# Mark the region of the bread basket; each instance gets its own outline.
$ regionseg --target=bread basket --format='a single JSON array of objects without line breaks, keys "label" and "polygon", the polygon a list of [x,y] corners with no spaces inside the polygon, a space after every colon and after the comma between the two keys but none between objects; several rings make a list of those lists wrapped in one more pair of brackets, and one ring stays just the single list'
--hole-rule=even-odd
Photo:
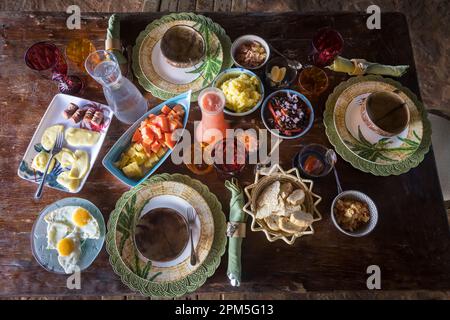
[{"label": "bread basket", "polygon": [[[277,164],[269,168],[263,168],[257,171],[254,183],[246,187],[244,190],[248,200],[243,209],[247,213],[252,217],[251,228],[252,231],[260,231],[264,232],[269,242],[273,242],[277,240],[281,239],[291,246],[296,239],[305,235],[310,235],[314,234],[313,223],[322,219],[321,215],[317,208],[318,203],[323,199],[312,191],[314,181],[301,178],[297,169],[293,168],[286,172]],[[260,194],[264,189],[275,181],[286,182],[291,182],[297,189],[300,188],[305,192],[305,210],[312,215],[314,219],[312,224],[302,232],[293,234],[282,231],[275,231],[269,228],[264,221],[256,218],[256,202]]]}]

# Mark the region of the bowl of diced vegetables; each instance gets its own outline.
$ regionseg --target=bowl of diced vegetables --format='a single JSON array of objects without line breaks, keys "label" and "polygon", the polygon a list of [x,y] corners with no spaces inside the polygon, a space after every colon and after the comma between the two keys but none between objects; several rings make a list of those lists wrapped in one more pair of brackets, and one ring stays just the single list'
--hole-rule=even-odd
[{"label": "bowl of diced vegetables", "polygon": [[220,89],[224,94],[226,101],[224,113],[234,116],[244,116],[250,114],[260,107],[263,101],[264,95],[264,87],[259,77],[252,71],[241,68],[231,68],[225,70],[217,76],[213,83],[213,87]]},{"label": "bowl of diced vegetables", "polygon": [[293,90],[288,89],[284,89],[273,92],[265,99],[261,109],[261,114],[262,120],[267,129],[274,135],[283,139],[295,139],[303,136],[311,129],[314,121],[314,113],[313,108],[309,100],[303,95]]},{"label": "bowl of diced vegetables", "polygon": [[122,135],[105,156],[102,163],[114,176],[127,185],[133,187],[139,184],[145,180],[168,158],[182,134],[187,122],[190,105],[190,98],[191,92],[189,91],[176,97],[170,99],[153,108],[144,115],[138,120]]}]

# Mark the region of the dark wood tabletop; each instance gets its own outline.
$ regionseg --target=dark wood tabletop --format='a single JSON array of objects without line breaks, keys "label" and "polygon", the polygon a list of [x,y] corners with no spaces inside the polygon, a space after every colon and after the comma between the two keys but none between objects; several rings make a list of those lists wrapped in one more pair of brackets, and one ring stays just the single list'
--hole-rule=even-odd
[{"label": "dark wood tabletop", "polygon": [[[379,212],[379,222],[374,232],[363,238],[351,238],[340,233],[333,225],[330,218],[330,204],[336,194],[336,185],[332,175],[315,181],[314,191],[324,198],[319,207],[324,219],[315,225],[316,234],[298,239],[292,247],[281,241],[269,243],[262,232],[248,232],[243,244],[242,262],[243,268],[242,286],[238,288],[231,287],[226,276],[227,259],[225,254],[218,271],[197,291],[201,293],[214,292],[291,292],[349,290],[366,291],[367,270],[368,265],[378,265],[381,270],[381,285],[383,290],[450,290],[450,235],[432,149],[419,166],[400,176],[379,177],[356,170],[339,157],[337,168],[345,188],[359,190],[368,194],[376,202]],[[23,60],[24,51],[35,42],[45,40],[53,41],[62,48],[74,37],[85,37],[92,40],[98,48],[103,48],[108,14],[83,14],[82,30],[67,30],[65,14],[0,13],[0,214],[0,296],[37,295],[113,295],[130,294],[129,290],[112,271],[105,248],[91,266],[82,273],[82,289],[73,291],[66,288],[66,276],[51,274],[41,268],[32,256],[30,245],[30,231],[39,212],[53,202],[72,195],[47,188],[41,201],[36,202],[32,199],[37,186],[17,177],[17,168],[33,134],[52,97],[58,92],[55,84],[42,78],[27,68]],[[388,64],[408,64],[412,67],[399,81],[420,96],[407,24],[403,15],[396,13],[386,13],[382,15],[383,26],[381,30],[367,30],[364,15],[347,13],[331,15],[271,14],[240,14],[206,13],[215,21],[222,25],[231,39],[250,33],[262,36],[280,50],[294,55],[301,61],[305,61],[312,35],[320,27],[331,26],[340,31],[345,41],[344,56],[361,58]],[[111,176],[101,164],[101,159],[128,127],[114,120],[95,165],[84,188],[77,196],[90,200],[103,212],[106,221],[120,195],[129,189]],[[303,138],[281,144],[281,165],[288,169],[300,144],[316,142],[330,146],[325,135],[321,116],[327,96],[338,83],[347,79],[346,75],[329,72],[330,88],[314,104],[317,116],[312,130]],[[141,30],[161,13],[122,15],[122,37],[125,45],[132,44]],[[205,176],[193,176],[208,185],[219,198],[227,215],[229,196],[216,172]],[[100,102],[105,102],[100,86],[74,66],[70,71],[83,77],[87,85],[80,96]],[[183,166],[174,166],[169,159],[155,173],[166,172],[192,174]],[[254,176],[252,166],[248,166],[240,179],[243,186],[252,183]],[[192,130],[193,121],[200,118],[199,106],[193,103],[188,128]],[[257,112],[243,120],[260,119]],[[160,102],[148,95],[152,106]],[[235,124],[237,118],[229,118]]]}]

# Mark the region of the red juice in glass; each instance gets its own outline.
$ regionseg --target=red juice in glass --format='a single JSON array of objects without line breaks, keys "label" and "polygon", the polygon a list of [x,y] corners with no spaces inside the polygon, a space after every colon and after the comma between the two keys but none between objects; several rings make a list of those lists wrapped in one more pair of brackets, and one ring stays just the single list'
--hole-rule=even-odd
[{"label": "red juice in glass", "polygon": [[196,129],[196,139],[200,142],[210,144],[223,139],[226,137],[226,129],[230,128],[224,117],[223,111],[225,104],[225,97],[222,92],[222,91],[216,88],[205,88],[200,94],[198,98],[198,102],[202,112],[202,119]]},{"label": "red juice in glass", "polygon": [[329,27],[325,27],[318,30],[314,36],[312,40],[312,51],[310,55],[310,60],[315,66],[322,67],[330,65],[338,55],[342,53],[344,42],[342,37],[339,32]]}]

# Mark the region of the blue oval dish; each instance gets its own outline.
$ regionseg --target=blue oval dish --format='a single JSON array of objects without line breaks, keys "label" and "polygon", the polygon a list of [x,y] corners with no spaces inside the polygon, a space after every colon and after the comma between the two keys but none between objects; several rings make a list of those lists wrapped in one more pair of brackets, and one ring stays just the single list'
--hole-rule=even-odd
[{"label": "blue oval dish", "polygon": [[[307,133],[312,127],[314,120],[314,111],[312,106],[309,100],[302,94],[293,90],[287,89],[283,89],[274,92],[268,96],[266,98],[263,103],[261,110],[261,117],[264,124],[267,129],[274,135],[282,139],[295,139],[301,137]],[[306,103],[310,112],[310,116],[309,121],[307,127],[303,131],[296,135],[290,136],[282,135],[281,133],[277,133],[273,128],[270,128],[266,118],[270,116],[270,111],[267,110],[267,105],[269,100],[276,95],[278,95],[281,93],[287,93],[298,96],[302,100]]]},{"label": "blue oval dish", "polygon": [[130,144],[133,135],[140,125],[141,122],[151,114],[159,114],[163,106],[167,104],[172,105],[178,104],[182,105],[185,111],[183,122],[183,130],[185,129],[189,114],[190,106],[191,90],[170,99],[153,108],[145,114],[132,125],[119,139],[112,147],[103,159],[102,163],[107,170],[123,183],[131,187],[137,186],[144,181],[155,172],[158,168],[169,156],[173,152],[170,148],[159,161],[146,173],[144,177],[139,180],[130,179],[118,168],[113,164],[118,160],[120,156]]}]

